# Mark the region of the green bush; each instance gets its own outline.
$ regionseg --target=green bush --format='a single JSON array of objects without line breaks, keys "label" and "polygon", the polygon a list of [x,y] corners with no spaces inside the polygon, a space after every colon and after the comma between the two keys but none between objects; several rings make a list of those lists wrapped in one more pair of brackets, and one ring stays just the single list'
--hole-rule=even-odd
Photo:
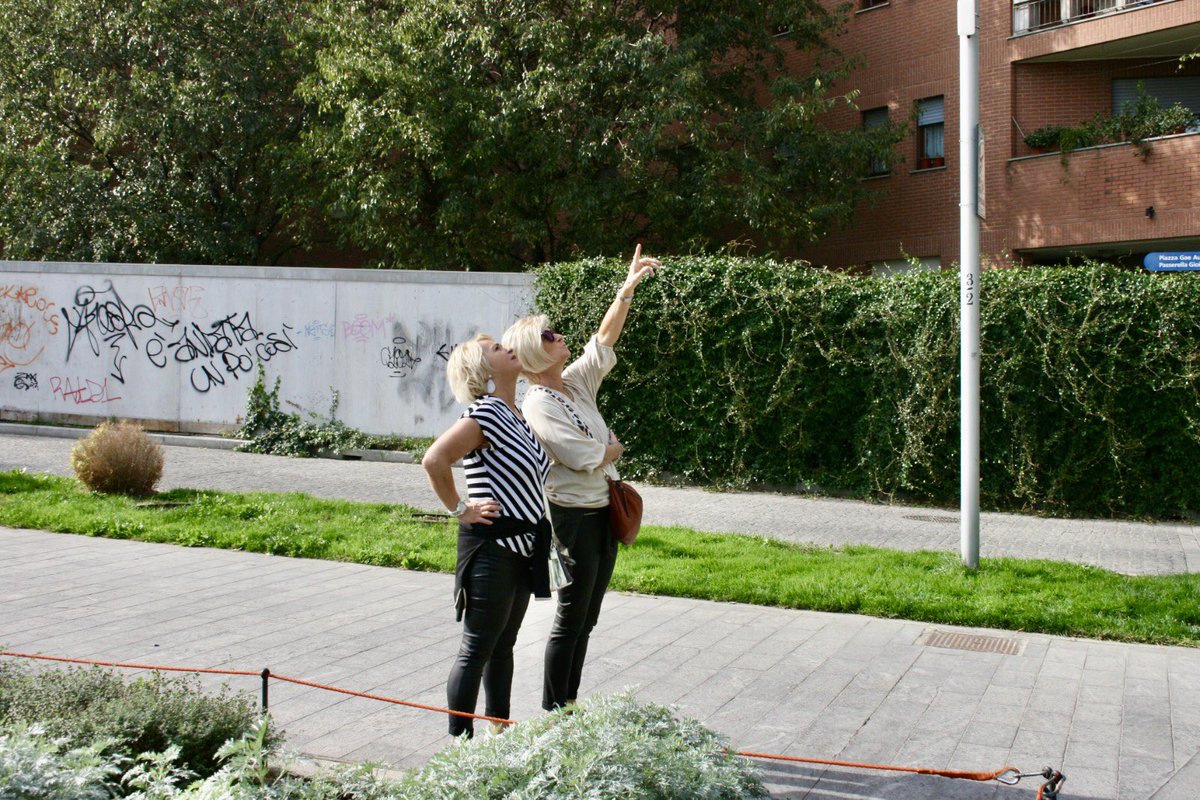
[{"label": "green bush", "polygon": [[98,742],[107,742],[104,750],[131,758],[143,752],[161,752],[172,746],[178,747],[181,766],[203,777],[217,769],[215,755],[225,741],[245,736],[260,715],[253,701],[232,695],[227,689],[213,695],[201,692],[194,678],[168,678],[154,672],[151,677],[126,681],[116,674],[99,668],[38,671],[23,669],[17,662],[0,662],[0,724],[37,724],[52,738],[63,738],[69,747],[84,748]]},{"label": "green bush", "polygon": [[[641,286],[601,401],[614,431],[628,447],[621,468],[634,477],[672,476],[704,483],[805,488],[953,504],[959,492],[959,374],[958,283],[955,271],[911,273],[882,281],[825,272],[797,263],[717,256],[668,259],[656,277]],[[1088,514],[1146,514],[1160,516],[1200,510],[1200,489],[1190,476],[1200,456],[1200,317],[1191,276],[1122,271],[1100,263],[1072,267],[984,271],[981,284],[981,500],[989,508]],[[537,274],[537,302],[577,352],[598,324],[626,267],[618,261],[589,260],[548,266]]]},{"label": "green bush", "polygon": [[279,399],[280,379],[276,378],[273,387],[267,390],[264,367],[259,363],[255,382],[249,390],[246,415],[237,435],[246,442],[237,449],[241,451],[298,457],[313,457],[325,450],[337,454],[346,450],[370,447],[373,438],[348,426],[335,418],[339,399],[336,391],[332,390],[332,401],[328,419],[322,420],[312,413],[307,421],[298,414],[283,411]]},{"label": "green bush", "polygon": [[658,798],[662,800],[701,798],[750,798],[767,796],[752,764],[730,753],[722,739],[696,721],[678,717],[668,709],[654,704],[640,705],[629,694],[587,700],[568,713],[562,710],[513,726],[499,736],[466,739],[433,757],[422,770],[407,775],[398,787],[397,796],[413,800],[453,798],[538,798],[542,800],[605,800],[621,798]]},{"label": "green bush", "polygon": [[267,389],[264,369],[260,362],[255,383],[249,389],[245,419],[237,434],[246,443],[238,447],[239,451],[298,457],[313,457],[325,452],[337,454],[356,449],[402,450],[410,452],[419,460],[433,441],[428,438],[368,434],[351,427],[336,418],[339,396],[336,390],[331,389],[332,402],[328,418],[323,419],[312,413],[307,420],[296,413],[283,412],[279,398],[280,378],[276,379],[272,389]]}]

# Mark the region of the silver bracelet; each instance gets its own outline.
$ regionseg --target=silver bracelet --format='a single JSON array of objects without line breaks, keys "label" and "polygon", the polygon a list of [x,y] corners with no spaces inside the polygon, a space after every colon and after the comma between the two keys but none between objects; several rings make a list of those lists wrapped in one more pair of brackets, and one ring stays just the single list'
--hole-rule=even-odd
[{"label": "silver bracelet", "polygon": [[620,302],[625,303],[629,303],[633,299],[633,295],[629,295],[627,296],[618,294],[616,299]]}]

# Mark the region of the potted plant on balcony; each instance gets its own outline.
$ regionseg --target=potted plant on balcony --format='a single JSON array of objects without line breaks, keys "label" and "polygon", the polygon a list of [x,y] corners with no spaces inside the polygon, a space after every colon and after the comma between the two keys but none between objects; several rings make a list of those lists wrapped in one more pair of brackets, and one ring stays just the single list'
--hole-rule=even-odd
[{"label": "potted plant on balcony", "polygon": [[1036,152],[1061,152],[1064,167],[1069,154],[1075,150],[1106,144],[1129,142],[1135,145],[1142,156],[1148,155],[1150,148],[1147,139],[1194,130],[1200,122],[1194,112],[1178,103],[1163,109],[1157,98],[1146,93],[1140,85],[1137,99],[1126,103],[1120,113],[1115,115],[1100,113],[1091,119],[1072,126],[1049,125],[1037,129],[1025,136],[1024,143]]},{"label": "potted plant on balcony", "polygon": [[1033,131],[1024,137],[1024,143],[1036,153],[1057,152],[1060,148],[1060,138],[1065,127],[1058,125],[1047,125]]}]

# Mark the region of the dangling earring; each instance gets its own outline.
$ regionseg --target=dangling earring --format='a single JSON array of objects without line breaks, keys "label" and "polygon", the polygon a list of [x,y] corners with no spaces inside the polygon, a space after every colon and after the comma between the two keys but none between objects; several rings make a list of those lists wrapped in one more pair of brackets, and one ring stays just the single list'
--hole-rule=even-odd
[{"label": "dangling earring", "polygon": [[490,375],[487,380],[486,387],[486,394],[492,394],[495,390],[495,385]]}]

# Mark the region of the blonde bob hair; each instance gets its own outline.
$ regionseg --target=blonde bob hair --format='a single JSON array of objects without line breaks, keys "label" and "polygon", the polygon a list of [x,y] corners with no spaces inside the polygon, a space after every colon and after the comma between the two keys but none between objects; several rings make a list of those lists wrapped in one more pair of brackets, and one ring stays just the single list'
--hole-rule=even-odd
[{"label": "blonde bob hair", "polygon": [[546,353],[542,332],[549,327],[549,318],[544,315],[533,315],[522,318],[509,327],[503,335],[502,345],[512,350],[521,364],[523,372],[528,375],[544,372],[555,363],[555,359]]},{"label": "blonde bob hair", "polygon": [[494,342],[494,338],[486,334],[479,334],[474,337],[458,344],[452,350],[446,368],[447,380],[456,399],[460,402],[468,404],[483,397],[488,391],[488,382],[491,377],[491,370],[486,357],[485,344]]}]

